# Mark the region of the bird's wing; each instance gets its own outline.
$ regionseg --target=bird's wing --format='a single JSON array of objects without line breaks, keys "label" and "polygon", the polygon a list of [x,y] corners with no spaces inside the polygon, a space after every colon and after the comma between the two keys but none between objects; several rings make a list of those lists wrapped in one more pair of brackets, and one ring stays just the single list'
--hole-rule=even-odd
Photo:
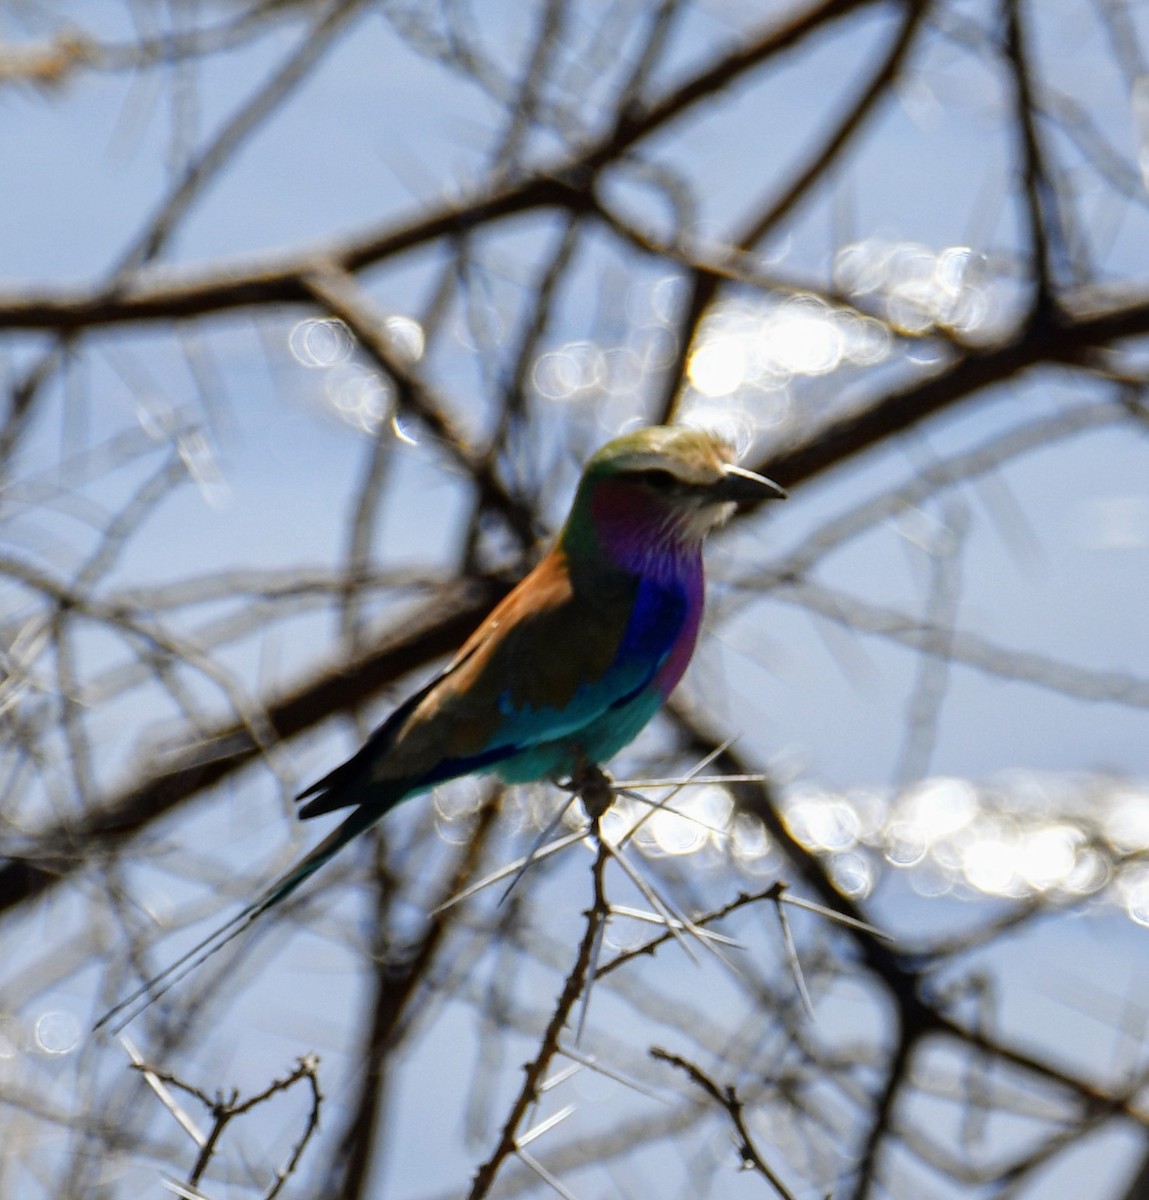
[{"label": "bird's wing", "polygon": [[571,735],[617,705],[625,703],[650,682],[672,650],[685,618],[686,597],[628,576],[599,580],[595,587],[574,592],[561,553],[552,553],[491,615],[460,651],[460,660],[416,706],[380,767],[380,775],[416,771],[430,782],[481,769],[532,746]]},{"label": "bird's wing", "polygon": [[394,710],[382,724],[374,730],[362,747],[349,759],[299,793],[295,802],[305,802],[299,812],[300,818],[309,819],[337,809],[363,803],[367,798],[384,811],[405,797],[415,785],[406,786],[398,779],[394,787],[386,788],[372,784],[372,768],[384,758],[416,708],[435,688],[465,661],[461,653],[453,662]]},{"label": "bird's wing", "polygon": [[573,734],[614,707],[625,703],[651,682],[673,647],[685,621],[686,599],[672,590],[656,588],[630,577],[617,577],[576,595],[561,553],[553,551],[498,606],[467,641],[447,669],[392,714],[353,759],[307,791],[318,796],[301,811],[306,817],[347,805],[367,802],[388,807],[404,796],[444,780],[489,768],[531,747]]}]

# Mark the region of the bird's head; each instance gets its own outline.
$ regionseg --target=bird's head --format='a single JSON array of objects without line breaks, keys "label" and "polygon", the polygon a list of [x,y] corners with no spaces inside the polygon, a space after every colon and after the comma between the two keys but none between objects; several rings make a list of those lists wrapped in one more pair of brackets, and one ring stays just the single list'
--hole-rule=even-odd
[{"label": "bird's head", "polygon": [[603,446],[586,464],[563,540],[578,536],[586,528],[611,542],[639,539],[684,547],[697,547],[710,530],[728,519],[738,504],[785,498],[785,491],[767,478],[735,465],[733,448],[714,433],[680,426],[652,426],[624,435]]}]

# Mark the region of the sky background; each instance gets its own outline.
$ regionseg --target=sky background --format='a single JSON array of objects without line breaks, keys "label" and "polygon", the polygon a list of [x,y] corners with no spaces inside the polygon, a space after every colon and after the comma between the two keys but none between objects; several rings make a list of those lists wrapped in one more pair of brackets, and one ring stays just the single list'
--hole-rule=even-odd
[{"label": "sky background", "polygon": [[[825,530],[940,463],[1110,393],[1078,372],[1043,368],[798,489],[787,505],[718,537],[709,554],[711,623],[683,691],[784,787],[792,824],[878,924],[908,939],[978,924],[1021,895],[1094,896],[961,960],[958,975],[993,979],[995,1030],[1039,1043],[1084,1073],[1146,1051],[1126,1017],[1144,991],[1149,880],[1097,890],[1080,831],[1098,827],[1148,850],[1149,705],[1149,464],[1144,435],[1114,421],[1023,454],[939,500],[903,504],[822,558],[812,579],[823,591],[756,590]],[[340,567],[370,437],[389,421],[387,388],[323,314],[302,308],[112,331],[58,378],[24,439],[11,476],[18,488],[67,476],[72,453],[122,434],[154,439],[155,455],[71,484],[72,504],[10,505],[1,534],[6,554],[70,575],[158,457],[176,448],[188,475],[126,545],[103,585],[121,594],[200,574]],[[906,329],[940,314],[973,340],[992,338],[1020,312],[1019,239],[1005,77],[972,36],[994,27],[989,5],[945,5],[890,103],[881,106],[832,188],[820,188],[761,252],[762,264],[800,287],[884,297]],[[421,215],[484,175],[506,119],[492,97],[402,41],[400,8],[382,4],[351,21],[308,79],[280,105],[200,197],[165,251],[159,272],[262,257]],[[170,187],[173,168],[209,138],[300,39],[292,18],[232,51],[146,72],[92,69],[50,88],[12,82],[0,89],[0,291],[87,286],[108,276]],[[514,464],[556,529],[588,451],[655,411],[658,370],[681,287],[660,259],[626,257],[602,231],[587,238],[532,379],[533,461]],[[867,396],[939,368],[936,342],[903,343],[829,302],[746,293],[724,299],[692,364],[684,417],[722,422],[755,462]],[[695,185],[690,231],[701,247],[719,243],[798,162],[888,46],[896,10],[876,4],[684,120],[644,149]],[[352,1085],[347,1025],[363,998],[353,952],[369,934],[370,914],[346,890],[313,902],[314,923],[253,936],[242,993],[202,1048],[201,1075],[257,1089],[307,1048],[322,1054],[331,1093]],[[1091,3],[1043,3],[1034,41],[1044,77],[1081,106],[1133,176],[1100,181],[1068,137],[1056,142],[1079,204],[1096,281],[1138,285],[1149,271],[1144,180],[1148,118]],[[238,898],[228,871],[280,864],[313,835],[285,820],[284,783],[264,771],[243,773],[164,829],[125,877],[135,901],[163,923],[191,910],[206,922]],[[457,1194],[491,1134],[460,1100],[479,1053],[473,1005],[439,1003],[395,1087],[378,1194],[415,1198]],[[478,443],[491,422],[498,367],[553,220],[518,217],[482,246],[488,309],[453,310],[424,365]],[[104,1004],[93,969],[42,989],[13,983],[0,1017],[9,1083],[50,1095],[111,1088],[129,1103],[122,1047],[85,1033]],[[400,422],[370,561],[378,571],[436,575],[456,564],[469,493],[441,447]],[[938,563],[953,558],[953,628],[995,668],[949,664],[935,741],[906,784],[907,713],[923,661],[894,640],[847,625],[846,599],[921,616]],[[69,23],[103,45],[228,18],[228,7],[86,2],[0,12],[0,47],[36,45]],[[220,650],[218,659],[253,693],[284,688],[338,645],[339,625],[329,610],[281,622]],[[97,782],[110,791],[183,729],[172,706],[131,690],[91,714]],[[1142,1146],[1135,1132],[1109,1129],[1066,1155],[1024,1195],[1116,1197]],[[52,959],[81,920],[89,883],[0,928],[10,979],[52,977]],[[715,0],[691,6],[654,81],[662,87],[754,26],[763,6]],[[432,248],[363,276],[372,295],[416,350],[443,252]],[[559,77],[587,131],[601,130],[608,91],[585,48],[600,8],[573,17]],[[532,893],[558,946],[577,939],[588,856],[569,856]],[[348,722],[289,746],[280,765],[300,785],[332,767],[360,738]],[[474,22],[491,63],[519,64],[528,35],[517,5],[485,4]],[[819,1038],[884,1021],[871,995],[838,983],[819,1005]],[[659,960],[658,980],[710,1009],[741,1002],[717,970]],[[619,210],[657,231],[671,228],[665,200],[636,172],[609,185]],[[721,904],[730,858],[713,846],[674,856],[699,897]],[[594,1078],[578,1082],[579,1121],[611,1123],[631,1112],[632,1096]],[[591,1007],[608,1042],[648,1018],[605,989]],[[396,813],[391,854],[434,861],[422,816]],[[85,678],[123,663],[119,641],[94,629],[77,649]],[[17,380],[48,343],[24,333],[0,346],[0,379]],[[157,1187],[153,1161],[109,1164],[110,1195]],[[293,1133],[269,1119],[248,1154],[281,1160]],[[1060,691],[1022,680],[1030,654],[1065,665]],[[556,977],[527,963],[513,986],[544,1006]],[[656,724],[617,766],[641,769],[670,739]],[[655,1153],[626,1169],[636,1196],[664,1177]],[[20,629],[28,597],[15,585],[0,593],[6,629]],[[503,1113],[518,1082],[510,1069],[495,1076],[487,1112]],[[189,629],[233,611],[226,596],[186,610]],[[168,854],[213,861],[206,892]],[[725,1196],[761,1195],[760,1180],[729,1171]],[[744,857],[746,877],[774,878],[779,859]],[[44,797],[33,789],[12,806],[33,827]],[[556,154],[557,138],[534,132],[523,158]],[[200,679],[188,686],[215,711],[220,692]],[[366,610],[368,623],[391,617],[393,593]],[[497,963],[480,963],[464,987],[479,989]],[[521,1033],[504,1054],[511,1065],[533,1042]],[[918,1195],[960,1195],[932,1178]],[[832,936],[811,923],[811,945]]]}]

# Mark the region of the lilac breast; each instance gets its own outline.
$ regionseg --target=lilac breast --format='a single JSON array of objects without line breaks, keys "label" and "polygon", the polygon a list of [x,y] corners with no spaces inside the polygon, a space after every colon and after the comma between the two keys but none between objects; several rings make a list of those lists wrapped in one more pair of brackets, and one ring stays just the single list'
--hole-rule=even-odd
[{"label": "lilac breast", "polygon": [[605,557],[639,581],[633,610],[622,652],[663,661],[652,683],[663,696],[669,695],[686,670],[696,643],[703,611],[704,587],[701,542],[685,539],[664,502],[638,492],[632,485],[603,483],[593,499],[592,516],[599,545]]}]

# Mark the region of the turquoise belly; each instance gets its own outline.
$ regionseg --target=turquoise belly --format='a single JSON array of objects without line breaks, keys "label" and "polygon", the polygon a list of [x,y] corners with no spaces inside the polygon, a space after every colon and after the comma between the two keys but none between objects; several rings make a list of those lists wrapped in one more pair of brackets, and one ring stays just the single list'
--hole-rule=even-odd
[{"label": "turquoise belly", "polygon": [[496,765],[493,769],[507,783],[525,782],[542,779],[563,779],[571,776],[580,763],[603,765],[635,738],[663,704],[663,696],[656,687],[649,687],[626,704],[611,709],[581,728],[552,741],[546,741],[524,750]]}]

